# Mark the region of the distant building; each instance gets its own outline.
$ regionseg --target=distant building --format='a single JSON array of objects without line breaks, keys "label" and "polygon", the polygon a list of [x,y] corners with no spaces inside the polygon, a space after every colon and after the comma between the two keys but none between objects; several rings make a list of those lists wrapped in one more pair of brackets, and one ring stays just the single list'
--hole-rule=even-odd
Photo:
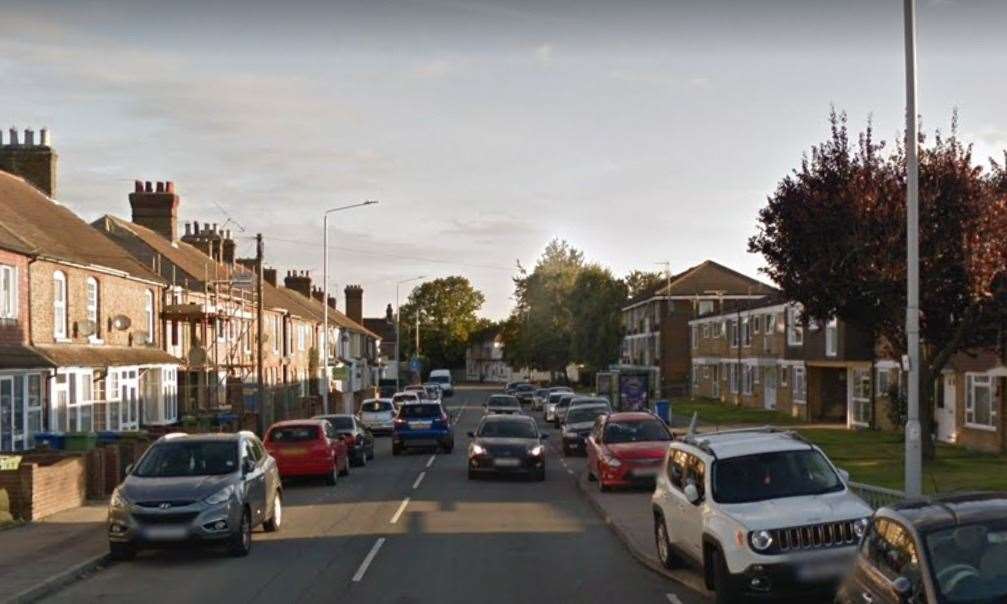
[{"label": "distant building", "polygon": [[374,318],[363,318],[363,326],[380,337],[379,363],[381,367],[380,379],[395,380],[397,375],[397,368],[395,362],[395,352],[398,345],[398,337],[393,309],[390,303],[386,307],[385,316]]}]

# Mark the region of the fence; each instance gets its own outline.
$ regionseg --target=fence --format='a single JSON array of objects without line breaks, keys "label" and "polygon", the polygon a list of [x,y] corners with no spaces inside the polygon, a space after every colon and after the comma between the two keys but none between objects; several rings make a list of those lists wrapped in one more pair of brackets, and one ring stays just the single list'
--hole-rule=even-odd
[{"label": "fence", "polygon": [[905,499],[905,494],[900,491],[889,489],[861,483],[849,482],[848,485],[852,491],[862,498],[864,501],[874,509],[895,503]]}]

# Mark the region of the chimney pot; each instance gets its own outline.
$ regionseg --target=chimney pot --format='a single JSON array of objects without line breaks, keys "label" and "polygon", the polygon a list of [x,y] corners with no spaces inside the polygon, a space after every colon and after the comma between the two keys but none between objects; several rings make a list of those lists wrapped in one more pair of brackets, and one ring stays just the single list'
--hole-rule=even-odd
[{"label": "chimney pot", "polygon": [[9,128],[9,144],[13,146],[18,146],[18,130],[14,127]]},{"label": "chimney pot", "polygon": [[170,193],[174,193],[174,185],[173,181],[166,181],[165,186],[165,188],[166,192]]},{"label": "chimney pot", "polygon": [[156,192],[161,193],[165,192],[164,191],[164,184],[162,181],[158,181],[155,183],[156,191]]},{"label": "chimney pot", "polygon": [[184,224],[185,230],[185,236],[190,236],[191,234],[191,225],[188,221]]},{"label": "chimney pot", "polygon": [[50,134],[48,128],[42,128],[40,131],[40,142],[39,140],[40,145],[48,147],[50,144]]},{"label": "chimney pot", "polygon": [[145,181],[144,187],[144,191],[149,193],[154,191],[153,190],[151,181]]},{"label": "chimney pot", "polygon": [[143,192],[143,182],[139,180],[135,180],[134,183],[134,192],[138,193]]},{"label": "chimney pot", "polygon": [[34,146],[34,130],[29,128],[24,129],[24,139],[25,145],[30,146]]},{"label": "chimney pot", "polygon": [[210,223],[204,223],[203,226],[203,231],[209,231],[210,229]]}]

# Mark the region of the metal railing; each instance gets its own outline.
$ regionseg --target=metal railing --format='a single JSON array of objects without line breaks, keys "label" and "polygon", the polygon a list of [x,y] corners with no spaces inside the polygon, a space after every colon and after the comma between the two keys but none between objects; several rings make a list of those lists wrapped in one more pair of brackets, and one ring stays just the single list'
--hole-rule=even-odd
[{"label": "metal railing", "polygon": [[895,503],[906,498],[905,493],[901,491],[879,487],[862,483],[849,482],[848,487],[874,509]]}]

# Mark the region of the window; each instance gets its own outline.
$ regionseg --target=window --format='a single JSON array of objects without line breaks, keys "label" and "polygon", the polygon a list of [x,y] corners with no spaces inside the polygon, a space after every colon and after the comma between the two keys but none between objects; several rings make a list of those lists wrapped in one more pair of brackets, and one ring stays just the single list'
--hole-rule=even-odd
[{"label": "window", "polygon": [[753,391],[754,371],[755,367],[748,365],[742,365],[742,393],[745,395],[751,395]]},{"label": "window", "polygon": [[18,291],[17,270],[14,266],[0,265],[0,319],[11,319],[16,320],[18,317]]},{"label": "window", "polygon": [[698,305],[698,312],[701,317],[714,311],[714,302],[710,300],[701,300]]},{"label": "window", "polygon": [[752,323],[753,333],[756,334],[760,333],[761,318],[757,316],[753,316],[751,319]]},{"label": "window", "polygon": [[742,345],[745,347],[750,347],[752,342],[752,323],[750,317],[744,317],[741,321],[741,327]]},{"label": "window", "polygon": [[789,369],[785,366],[781,366],[780,371],[780,386],[788,386],[788,377]]},{"label": "window", "polygon": [[703,323],[702,326],[702,335],[703,339],[709,339],[710,337],[710,324],[708,323]]},{"label": "window", "polygon": [[709,380],[710,376],[710,367],[708,366],[703,366],[703,379],[705,380]]},{"label": "window", "polygon": [[826,355],[828,356],[835,357],[838,352],[838,320],[835,318],[831,318],[826,324],[825,338],[826,340]]},{"label": "window", "polygon": [[868,425],[871,419],[872,397],[871,373],[869,369],[853,369],[851,373],[852,403],[852,422],[859,424]]},{"label": "window", "polygon": [[712,324],[711,329],[711,334],[713,338],[719,339],[722,334],[722,322],[718,321]]},{"label": "window", "polygon": [[101,324],[99,319],[100,301],[100,291],[98,282],[94,277],[89,277],[86,282],[86,318],[93,326],[92,339],[100,339],[100,328]]},{"label": "window", "polygon": [[281,323],[281,319],[280,315],[273,315],[273,327],[272,348],[274,353],[278,353],[282,334]]},{"label": "window", "polygon": [[993,382],[989,375],[969,373],[966,376],[966,405],[965,416],[966,424],[973,427],[996,430],[997,411],[994,399]]},{"label": "window", "polygon": [[877,391],[880,396],[888,396],[892,385],[890,379],[891,371],[887,368],[877,368]]},{"label": "window", "polygon": [[920,577],[918,552],[911,533],[899,524],[886,518],[878,518],[874,522],[863,546],[865,555],[872,563],[890,581],[902,576],[913,577]]},{"label": "window", "polygon": [[775,318],[775,314],[767,314],[765,317],[765,327],[764,332],[768,335],[775,331],[775,325],[776,321]]},{"label": "window", "polygon": [[53,274],[53,334],[55,339],[64,341],[67,337],[67,326],[68,322],[67,309],[67,290],[66,277],[64,273],[58,271]]},{"label": "window", "polygon": [[738,325],[736,321],[732,320],[728,322],[729,339],[731,343],[731,347],[736,348],[739,346],[740,341]]},{"label": "window", "polygon": [[699,329],[697,325],[693,325],[691,330],[692,340],[692,348],[697,350],[699,343]]},{"label": "window", "polygon": [[303,324],[298,324],[298,350],[303,351],[306,349],[306,326]]},{"label": "window", "polygon": [[731,393],[737,394],[739,391],[739,366],[736,364],[730,364],[728,368],[729,370],[729,375],[730,389]]},{"label": "window", "polygon": [[792,306],[787,308],[787,338],[789,346],[803,346],[803,326],[800,320],[800,313],[796,307]]},{"label": "window", "polygon": [[793,372],[793,393],[792,395],[794,403],[806,403],[806,382],[805,367],[794,367]]},{"label": "window", "polygon": [[145,307],[146,329],[146,343],[152,343],[155,341],[155,329],[154,306],[154,295],[152,291],[148,290],[145,293]]},{"label": "window", "polygon": [[244,351],[246,354],[250,354],[252,349],[252,336],[251,323],[246,321],[243,325],[243,341]]},{"label": "window", "polygon": [[698,386],[700,382],[700,365],[692,365],[692,377],[693,385]]}]

